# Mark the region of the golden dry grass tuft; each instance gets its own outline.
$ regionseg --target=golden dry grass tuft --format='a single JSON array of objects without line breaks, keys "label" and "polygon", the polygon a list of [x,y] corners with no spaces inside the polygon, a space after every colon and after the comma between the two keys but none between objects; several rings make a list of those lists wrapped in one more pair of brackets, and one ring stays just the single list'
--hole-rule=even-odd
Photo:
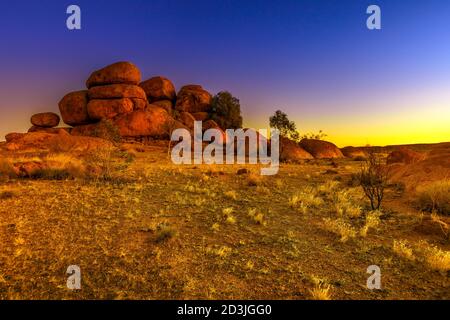
[{"label": "golden dry grass tuft", "polygon": [[345,220],[341,218],[334,219],[330,218],[325,218],[323,221],[324,228],[329,231],[336,234],[336,235],[340,236],[340,240],[341,242],[345,242],[356,237],[357,235],[357,231],[348,223]]},{"label": "golden dry grass tuft", "polygon": [[394,252],[395,253],[399,256],[403,258],[411,261],[415,260],[415,257],[412,249],[406,240],[395,240],[394,239],[392,248]]},{"label": "golden dry grass tuft", "polygon": [[450,179],[445,179],[438,181],[436,181],[425,186],[419,186],[417,189],[418,196],[418,200],[419,205],[422,209],[432,211],[436,211],[442,214],[450,215]]}]

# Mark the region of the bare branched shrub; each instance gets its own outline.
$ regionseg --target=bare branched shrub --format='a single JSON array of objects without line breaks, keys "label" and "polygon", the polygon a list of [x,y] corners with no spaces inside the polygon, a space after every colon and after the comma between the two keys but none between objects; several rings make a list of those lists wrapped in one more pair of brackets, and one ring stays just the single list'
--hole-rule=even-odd
[{"label": "bare branched shrub", "polygon": [[358,175],[358,181],[364,192],[370,202],[372,210],[376,210],[380,209],[382,201],[384,197],[384,192],[388,182],[389,173],[386,165],[384,164],[382,159],[378,157],[372,152],[368,154],[368,157],[365,163],[362,167]]}]

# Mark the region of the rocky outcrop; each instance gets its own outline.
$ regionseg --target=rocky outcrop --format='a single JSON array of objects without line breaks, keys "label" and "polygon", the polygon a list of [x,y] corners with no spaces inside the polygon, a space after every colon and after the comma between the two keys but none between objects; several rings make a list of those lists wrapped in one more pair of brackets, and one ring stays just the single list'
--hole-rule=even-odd
[{"label": "rocky outcrop", "polygon": [[145,92],[146,95],[149,102],[159,101],[163,100],[174,101],[176,97],[175,87],[172,82],[168,79],[164,77],[160,76],[156,76],[149,79],[141,83],[140,85]]},{"label": "rocky outcrop", "polygon": [[63,121],[70,126],[74,126],[86,124],[90,122],[89,116],[87,111],[88,97],[88,90],[77,91],[71,92],[65,95],[59,103],[59,108]]},{"label": "rocky outcrop", "polygon": [[349,146],[341,149],[341,151],[345,157],[353,159],[366,159],[368,155],[366,151],[362,148],[361,148]]},{"label": "rocky outcrop", "polygon": [[98,99],[90,100],[87,106],[87,109],[89,117],[94,120],[111,119],[117,116],[117,115],[132,112],[134,107],[134,104],[132,100],[128,98],[123,98],[121,99]]},{"label": "rocky outcrop", "polygon": [[392,151],[388,156],[386,161],[387,165],[397,163],[409,164],[417,162],[424,159],[424,155],[422,154],[414,151],[405,147],[400,148],[400,149]]},{"label": "rocky outcrop", "polygon": [[33,132],[15,136],[6,143],[5,149],[9,151],[27,151],[60,152],[80,152],[80,153],[111,146],[111,143],[103,139],[91,137],[80,137],[74,136],[62,129],[58,134],[45,133],[41,132]]},{"label": "rocky outcrop", "polygon": [[138,85],[141,80],[141,74],[138,68],[133,64],[129,62],[117,62],[94,72],[90,76],[86,82],[87,89],[96,86],[100,86],[114,84],[123,84]]},{"label": "rocky outcrop", "polygon": [[179,116],[179,120],[190,129],[194,129],[194,122],[196,121],[195,119],[190,113],[186,112],[181,112]]},{"label": "rocky outcrop", "polygon": [[205,90],[199,85],[189,85],[182,87],[177,96],[177,100],[176,102],[175,109],[179,111],[183,111],[192,113],[201,112],[209,112],[211,109],[212,97],[210,93]]},{"label": "rocky outcrop", "polygon": [[90,100],[95,99],[110,99],[127,98],[131,98],[146,99],[145,93],[141,87],[135,85],[123,84],[114,84],[110,85],[99,86],[93,87],[88,90],[88,96]]},{"label": "rocky outcrop", "polygon": [[304,139],[300,141],[299,146],[301,147],[313,156],[314,158],[319,159],[344,158],[344,156],[341,151],[337,146],[330,142],[314,139]]},{"label": "rocky outcrop", "polygon": [[170,127],[172,121],[174,121],[164,109],[156,106],[151,106],[145,110],[140,110],[125,114],[120,115],[114,119],[114,123],[117,127],[121,136],[123,137],[144,136],[167,138]]},{"label": "rocky outcrop", "polygon": [[51,112],[46,112],[44,113],[40,113],[36,114],[31,117],[31,121],[32,125],[37,126],[35,127],[51,128],[55,127],[59,125],[60,119],[59,115],[56,114]]},{"label": "rocky outcrop", "polygon": [[306,151],[295,142],[287,138],[280,137],[280,161],[285,162],[299,162],[303,160],[313,159],[314,158],[310,153]]}]

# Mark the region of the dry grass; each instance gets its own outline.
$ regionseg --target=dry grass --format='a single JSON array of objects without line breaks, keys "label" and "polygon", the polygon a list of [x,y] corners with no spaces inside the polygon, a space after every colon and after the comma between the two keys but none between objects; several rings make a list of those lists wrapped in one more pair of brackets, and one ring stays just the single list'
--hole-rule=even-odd
[{"label": "dry grass", "polygon": [[[166,158],[166,147],[145,146],[145,152],[135,152],[132,158],[122,152],[101,154],[96,161],[75,156],[75,167],[86,168],[89,178],[57,180],[6,179],[0,183],[0,299],[303,299],[450,299],[449,280],[440,272],[430,272],[432,262],[436,271],[446,255],[430,249],[421,251],[414,247],[415,261],[406,264],[392,256],[392,239],[406,238],[415,243],[422,238],[438,246],[443,253],[449,250],[448,244],[435,234],[422,232],[420,221],[406,199],[386,194],[386,205],[397,205],[386,209],[383,224],[379,224],[376,214],[364,212],[358,217],[345,207],[340,217],[336,213],[333,198],[336,194],[347,194],[339,203],[348,202],[350,207],[366,208],[367,200],[361,199],[357,188],[348,188],[347,180],[359,169],[360,164],[346,159],[338,160],[339,183],[322,174],[329,166],[329,161],[312,161],[302,164],[282,165],[278,176],[258,178],[255,187],[248,185],[247,175],[236,175],[241,166],[172,165]],[[390,275],[383,292],[370,292],[360,288],[366,284],[366,267],[374,263],[382,265],[383,274]],[[62,155],[19,155],[15,160],[55,161],[55,168],[67,169],[73,160]],[[82,291],[74,292],[66,288],[66,268],[72,264],[80,265],[82,274]],[[330,280],[308,281],[308,274],[315,274]],[[373,235],[357,241],[348,241],[364,235]],[[442,216],[439,221],[448,225],[448,217]],[[337,236],[322,231],[325,225]],[[430,231],[440,232],[433,221]],[[301,216],[300,211],[310,213]]]},{"label": "dry grass", "polygon": [[428,246],[425,250],[425,260],[430,267],[431,269],[439,271],[445,272],[450,270],[450,251],[446,251],[442,250],[435,246]]},{"label": "dry grass", "polygon": [[394,253],[403,258],[412,261],[416,260],[414,255],[413,250],[405,240],[394,240],[392,250],[393,248]]},{"label": "dry grass", "polygon": [[423,210],[436,211],[442,214],[450,215],[450,179],[442,179],[444,180],[437,181],[427,185],[418,187],[417,191],[418,195],[418,202],[420,206]]},{"label": "dry grass", "polygon": [[326,218],[323,221],[325,229],[339,236],[340,236],[340,240],[341,242],[345,242],[357,236],[357,232],[351,225],[341,218],[336,219]]},{"label": "dry grass", "polygon": [[380,218],[382,214],[379,210],[375,210],[368,213],[365,218],[365,222],[363,226],[360,231],[360,235],[363,237],[366,237],[369,230],[372,229],[376,229],[381,223],[381,222]]},{"label": "dry grass", "polygon": [[307,187],[297,192],[289,198],[289,206],[298,210],[304,214],[308,213],[312,209],[317,209],[321,207],[325,202],[316,194],[316,190],[311,187]]}]

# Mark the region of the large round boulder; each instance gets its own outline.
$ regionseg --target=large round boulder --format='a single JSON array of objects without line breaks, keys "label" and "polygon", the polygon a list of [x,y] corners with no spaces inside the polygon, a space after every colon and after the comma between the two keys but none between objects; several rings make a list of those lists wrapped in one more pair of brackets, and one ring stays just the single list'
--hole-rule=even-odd
[{"label": "large round boulder", "polygon": [[113,84],[111,85],[97,86],[89,89],[88,93],[89,99],[106,99],[129,98],[135,98],[142,99],[146,100],[146,96],[145,93],[141,87],[135,85],[123,84]]},{"label": "large round boulder", "polygon": [[414,163],[424,159],[424,155],[420,153],[414,151],[405,147],[402,147],[397,150],[392,151],[388,156],[386,162],[388,164],[400,163],[407,164]]},{"label": "large round boulder", "polygon": [[176,110],[190,112],[190,113],[201,112],[206,112],[210,111],[211,107],[212,98],[211,94],[206,91],[199,85],[189,85],[182,87],[177,96],[176,107],[175,105]]},{"label": "large round boulder", "polygon": [[114,120],[114,122],[118,129],[122,137],[149,136],[157,138],[167,138],[171,126],[174,120],[164,109],[150,104],[149,107],[145,110],[134,111],[130,113],[117,116]]},{"label": "large round boulder", "polygon": [[294,141],[291,140],[287,138],[280,137],[280,161],[287,162],[298,162],[302,160],[313,159],[313,157],[310,153],[306,151]]},{"label": "large round boulder", "polygon": [[175,88],[172,82],[168,79],[164,77],[159,76],[148,79],[140,84],[145,92],[150,103],[151,102],[162,100],[168,100],[173,101],[176,96]]},{"label": "large round boulder", "polygon": [[81,125],[89,123],[89,118],[87,110],[88,98],[88,90],[78,91],[69,93],[63,97],[59,104],[59,108],[63,121],[67,124],[72,126]]},{"label": "large round boulder", "polygon": [[337,146],[330,142],[314,139],[302,139],[299,144],[302,148],[312,155],[315,159],[320,159],[343,158],[344,156],[341,151]]},{"label": "large round boulder", "polygon": [[35,126],[48,128],[52,128],[58,126],[60,121],[60,116],[52,112],[46,112],[44,113],[40,113],[36,114],[31,117],[31,123]]},{"label": "large round boulder", "polygon": [[91,74],[86,83],[87,88],[90,88],[96,86],[112,84],[127,84],[138,85],[141,80],[141,74],[138,68],[133,64],[129,62],[117,62],[94,72]]},{"label": "large round boulder", "polygon": [[345,157],[353,159],[366,159],[368,155],[364,148],[361,148],[349,146],[341,149],[341,151]]},{"label": "large round boulder", "polygon": [[88,113],[90,118],[96,120],[106,119],[110,119],[120,114],[128,113],[133,111],[133,101],[127,98],[120,99],[98,99],[90,100],[87,106]]}]

